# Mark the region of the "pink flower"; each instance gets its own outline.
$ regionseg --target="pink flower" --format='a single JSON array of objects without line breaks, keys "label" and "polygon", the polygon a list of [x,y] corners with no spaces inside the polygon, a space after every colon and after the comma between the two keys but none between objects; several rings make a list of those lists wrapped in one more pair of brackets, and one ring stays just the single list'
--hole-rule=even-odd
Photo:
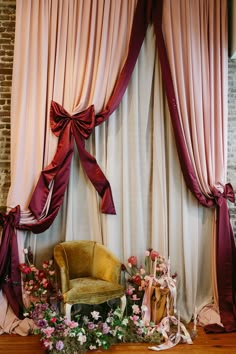
[{"label": "pink flower", "polygon": [[43,328],[42,331],[46,336],[46,338],[50,338],[55,329],[54,327],[46,327],[48,328]]},{"label": "pink flower", "polygon": [[65,320],[65,323],[70,329],[78,327],[78,323],[74,321]]},{"label": "pink flower", "polygon": [[131,295],[132,295],[135,290],[136,289],[132,287],[128,287],[126,290],[126,294],[130,296]]},{"label": "pink flower", "polygon": [[89,322],[88,325],[88,329],[92,330],[93,329],[95,328],[95,324],[93,322]]},{"label": "pink flower", "polygon": [[128,263],[132,265],[132,266],[136,266],[137,264],[137,257],[136,256],[132,256],[128,258]]},{"label": "pink flower", "polygon": [[47,339],[46,339],[42,341],[44,342],[43,343],[44,349],[47,349],[52,350],[53,348],[53,342]]},{"label": "pink flower", "polygon": [[148,250],[145,251],[145,256],[148,257],[149,257],[150,253],[150,251]]},{"label": "pink flower", "polygon": [[134,322],[138,321],[139,317],[140,316],[134,315],[129,317],[131,318],[130,319]]}]

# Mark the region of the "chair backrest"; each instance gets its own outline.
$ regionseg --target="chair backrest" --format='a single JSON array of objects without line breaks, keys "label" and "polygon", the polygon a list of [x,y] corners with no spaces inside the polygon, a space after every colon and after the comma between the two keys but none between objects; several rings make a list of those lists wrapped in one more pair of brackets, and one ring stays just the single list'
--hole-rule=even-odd
[{"label": "chair backrest", "polygon": [[93,241],[66,241],[68,242],[63,242],[58,245],[60,248],[68,270],[69,278],[70,279],[81,277],[92,276],[93,274],[93,265],[95,242]]},{"label": "chair backrest", "polygon": [[[116,283],[120,283],[121,268],[121,264],[118,258],[105,246],[94,241],[87,241],[83,240],[81,241],[70,241],[62,242],[55,246],[54,253],[55,262],[59,268],[64,269],[59,275],[60,279],[63,273],[66,276],[67,288],[69,287],[69,280],[82,277],[92,277]],[[59,283],[63,280],[59,279]]]}]

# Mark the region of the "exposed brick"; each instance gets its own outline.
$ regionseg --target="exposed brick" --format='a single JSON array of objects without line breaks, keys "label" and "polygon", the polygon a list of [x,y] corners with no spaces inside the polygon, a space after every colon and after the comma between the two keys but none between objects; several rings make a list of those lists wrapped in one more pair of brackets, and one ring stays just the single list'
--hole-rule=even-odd
[{"label": "exposed brick", "polygon": [[10,185],[10,111],[11,95],[12,73],[14,49],[15,27],[15,16],[16,0],[8,0],[6,1],[0,0],[0,211],[3,212],[6,210],[6,206],[7,196]]}]

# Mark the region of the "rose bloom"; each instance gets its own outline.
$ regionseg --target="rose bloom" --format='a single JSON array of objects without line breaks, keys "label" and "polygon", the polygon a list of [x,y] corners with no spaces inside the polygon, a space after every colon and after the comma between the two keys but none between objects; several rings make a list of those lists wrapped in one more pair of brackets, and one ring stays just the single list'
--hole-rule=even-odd
[{"label": "rose bloom", "polygon": [[128,264],[129,262],[132,266],[136,266],[137,264],[137,257],[136,256],[132,256],[128,258]]},{"label": "rose bloom", "polygon": [[81,332],[78,336],[78,341],[79,341],[81,345],[87,341],[87,339],[86,335],[82,335]]},{"label": "rose bloom", "polygon": [[94,329],[95,328],[95,324],[93,322],[89,322],[88,325],[88,329]]},{"label": "rose bloom", "polygon": [[152,250],[150,254],[152,261],[154,261],[156,260],[154,259],[159,257],[159,253],[157,251],[153,250]]},{"label": "rose bloom", "polygon": [[50,319],[50,322],[55,323],[57,319],[58,318],[54,317]]},{"label": "rose bloom", "polygon": [[137,276],[133,276],[132,279],[135,284],[140,286],[141,284],[141,279],[139,275],[135,275]]},{"label": "rose bloom", "polygon": [[150,251],[148,250],[145,251],[145,255],[147,258],[150,254]]}]

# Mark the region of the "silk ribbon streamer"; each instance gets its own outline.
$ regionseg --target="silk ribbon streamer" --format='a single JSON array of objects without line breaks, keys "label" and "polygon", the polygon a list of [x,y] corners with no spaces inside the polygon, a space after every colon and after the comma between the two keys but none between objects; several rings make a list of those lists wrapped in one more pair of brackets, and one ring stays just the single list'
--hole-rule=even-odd
[{"label": "silk ribbon streamer", "polygon": [[0,214],[0,223],[3,228],[2,233],[1,245],[0,252],[0,289],[3,289],[5,293],[10,305],[15,313],[18,317],[22,317],[22,311],[23,307],[21,285],[21,275],[20,271],[18,267],[19,263],[18,249],[17,242],[17,237],[15,231],[15,227],[19,224],[20,216],[20,209],[18,205],[17,207],[12,209],[8,214]]}]

